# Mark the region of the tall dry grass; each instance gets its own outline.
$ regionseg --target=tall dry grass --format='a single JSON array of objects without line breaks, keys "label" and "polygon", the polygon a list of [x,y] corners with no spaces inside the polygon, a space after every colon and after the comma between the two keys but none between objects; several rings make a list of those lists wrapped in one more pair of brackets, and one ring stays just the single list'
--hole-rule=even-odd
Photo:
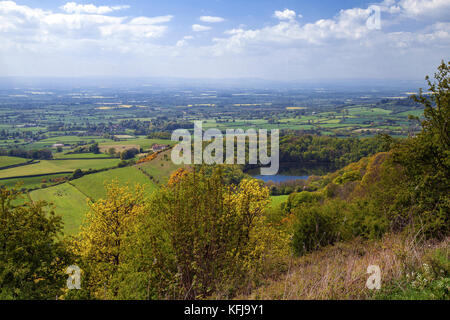
[{"label": "tall dry grass", "polygon": [[366,272],[369,265],[378,265],[381,270],[381,285],[392,282],[392,280],[401,278],[408,272],[418,268],[422,265],[424,256],[429,251],[444,247],[448,248],[450,244],[450,237],[441,242],[431,241],[418,244],[415,240],[397,235],[390,235],[379,241],[366,242],[359,239],[349,242],[336,244],[299,258],[291,259],[288,272],[278,279],[268,280],[266,284],[254,290],[249,295],[237,297],[241,299],[273,299],[277,300],[284,299],[288,300],[331,299],[369,299],[374,296],[374,292],[366,288],[366,282],[369,276]]}]

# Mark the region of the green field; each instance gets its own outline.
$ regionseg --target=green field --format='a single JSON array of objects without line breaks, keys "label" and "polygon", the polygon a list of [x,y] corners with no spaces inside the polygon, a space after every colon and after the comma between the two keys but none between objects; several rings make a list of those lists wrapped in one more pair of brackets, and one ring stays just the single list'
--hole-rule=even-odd
[{"label": "green field", "polygon": [[17,179],[17,178],[2,180],[0,180],[0,185],[2,186],[13,187],[17,185],[17,183],[22,183],[21,188],[32,189],[39,188],[46,184],[48,186],[56,183],[52,180],[68,176],[68,174],[54,174],[56,175],[42,176],[35,177],[21,178]]},{"label": "green field", "polygon": [[156,189],[156,184],[148,178],[148,177],[135,167],[123,167],[125,168],[120,168],[87,175],[79,179],[69,182],[81,192],[93,199],[97,200],[106,196],[105,184],[110,183],[114,180],[118,181],[120,185],[129,184],[131,187],[137,183],[144,185],[145,190],[149,193]]},{"label": "green field", "polygon": [[38,163],[32,164],[10,169],[0,170],[0,178],[17,177],[31,175],[39,175],[55,173],[59,173],[73,171],[77,169],[87,170],[90,169],[96,170],[100,169],[114,167],[121,161],[118,159],[87,159],[85,160],[42,160]]},{"label": "green field", "polygon": [[44,200],[53,203],[55,211],[58,215],[62,216],[64,224],[64,232],[67,234],[75,234],[77,233],[85,215],[88,210],[88,208],[85,195],[84,195],[68,183],[65,183],[60,185],[44,189],[35,190],[29,194],[31,199],[34,201]]},{"label": "green field", "polygon": [[119,146],[136,145],[145,150],[149,149],[154,144],[174,145],[176,143],[175,141],[160,139],[148,139],[144,137],[138,137],[138,138],[122,140],[123,141],[114,141],[99,143],[100,148],[101,147],[110,147]]},{"label": "green field", "polygon": [[356,108],[351,108],[347,109],[350,115],[370,116],[371,115],[387,115],[391,113],[392,113],[392,111],[379,108],[359,107],[354,107]]},{"label": "green field", "polygon": [[278,196],[271,196],[271,200],[270,207],[272,209],[279,209],[282,203],[286,201],[288,201],[287,200],[289,196],[287,195],[282,195]]},{"label": "green field", "polygon": [[416,116],[418,117],[423,116],[423,110],[409,110],[411,111],[407,111],[395,114],[395,116],[403,117],[407,118],[409,114],[410,115]]},{"label": "green field", "polygon": [[28,161],[28,159],[21,158],[17,157],[4,156],[0,156],[0,168],[19,164],[24,163]]},{"label": "green field", "polygon": [[154,160],[136,165],[143,170],[148,174],[153,177],[154,181],[159,184],[163,184],[167,183],[170,176],[173,172],[177,170],[180,166],[173,163],[170,156],[171,152],[172,151],[168,150],[159,154]]},{"label": "green field", "polygon": [[53,155],[55,159],[88,159],[107,158],[111,157],[110,155],[102,153],[95,154],[93,153],[81,153],[71,154],[57,153]]}]

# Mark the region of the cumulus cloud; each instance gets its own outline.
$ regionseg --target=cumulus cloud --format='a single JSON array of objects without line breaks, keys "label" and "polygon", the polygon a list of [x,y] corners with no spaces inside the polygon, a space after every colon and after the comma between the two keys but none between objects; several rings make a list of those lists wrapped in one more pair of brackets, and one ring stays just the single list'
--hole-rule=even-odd
[{"label": "cumulus cloud", "polygon": [[211,29],[211,27],[197,24],[193,24],[192,26],[192,30],[195,32],[200,32],[207,31]]},{"label": "cumulus cloud", "polygon": [[200,21],[208,23],[217,23],[225,21],[225,19],[221,17],[209,16],[201,16],[199,19]]},{"label": "cumulus cloud", "polygon": [[432,17],[430,18],[443,17],[447,17],[447,20],[450,16],[450,0],[400,0],[399,5],[402,9],[405,15],[412,17],[421,18]]},{"label": "cumulus cloud", "polygon": [[67,13],[56,13],[26,6],[17,4],[12,1],[0,1],[0,31],[8,32],[7,36],[9,43],[16,44],[18,48],[24,48],[46,44],[56,47],[60,44],[69,44],[72,39],[75,46],[79,40],[94,42],[109,41],[115,38],[119,38],[131,40],[142,40],[162,37],[168,28],[166,24],[174,17],[170,15],[154,17],[137,17],[133,18],[110,16],[102,14],[115,10],[119,10],[119,6],[112,7],[87,5],[78,5],[74,3],[68,3],[64,6]]},{"label": "cumulus cloud", "polygon": [[165,23],[170,22],[173,18],[173,16],[171,15],[164,15],[166,16],[148,17],[141,17],[133,18],[130,22],[130,24],[139,25],[148,25]]},{"label": "cumulus cloud", "polygon": [[177,47],[182,47],[187,45],[188,44],[188,40],[190,40],[194,38],[193,36],[184,36],[181,40],[177,41],[176,46]]},{"label": "cumulus cloud", "polygon": [[[197,34],[157,41],[167,33],[173,15],[151,17],[143,16],[107,15],[113,11],[97,6],[93,9],[47,10],[17,4],[12,1],[0,1],[0,65],[1,75],[14,74],[38,75],[73,74],[77,75],[92,74],[198,77],[260,77],[285,80],[301,78],[366,77],[420,77],[429,72],[443,58],[447,58],[450,51],[450,24],[446,1],[432,0],[385,0],[377,4],[382,12],[381,30],[369,28],[367,22],[373,15],[373,8],[354,8],[338,11],[334,17],[304,23],[298,18],[299,14],[290,9],[277,10],[271,15],[277,19],[258,27],[248,27],[239,23],[222,34],[204,33],[201,46],[192,41]],[[189,27],[195,32],[212,30],[209,24],[219,20],[208,17]],[[211,34],[214,38],[209,43],[207,37]],[[113,6],[104,6],[116,11]]]},{"label": "cumulus cloud", "polygon": [[368,28],[366,23],[372,12],[370,9],[352,8],[354,9],[341,10],[335,18],[331,19],[320,19],[315,22],[302,25],[294,19],[296,15],[294,11],[287,9],[283,11],[275,11],[274,15],[279,17],[281,21],[277,24],[259,29],[232,29],[225,32],[230,38],[215,38],[217,52],[225,51],[240,52],[244,47],[258,45],[265,46],[271,43],[274,45],[287,45],[291,44],[296,45],[302,44],[329,45],[336,40],[356,40],[361,39],[372,31]]},{"label": "cumulus cloud", "polygon": [[292,10],[288,9],[286,9],[282,11],[275,11],[274,13],[274,17],[280,20],[291,20],[295,19],[296,15],[296,12]]},{"label": "cumulus cloud", "polygon": [[129,7],[128,5],[108,6],[96,6],[92,4],[78,4],[75,2],[67,2],[66,4],[60,7],[63,10],[68,13],[77,13],[100,14],[104,14],[119,10],[128,9]]}]

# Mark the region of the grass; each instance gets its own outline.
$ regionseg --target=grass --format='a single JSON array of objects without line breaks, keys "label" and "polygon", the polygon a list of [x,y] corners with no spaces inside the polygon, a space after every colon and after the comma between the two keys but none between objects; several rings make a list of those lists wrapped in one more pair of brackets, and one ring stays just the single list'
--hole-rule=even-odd
[{"label": "grass", "polygon": [[100,169],[114,167],[121,161],[118,159],[87,159],[85,160],[41,160],[39,163],[27,165],[15,168],[6,169],[0,171],[0,178],[14,177],[32,175],[41,175],[46,174],[67,172],[79,169],[85,170],[92,169],[96,170]]},{"label": "grass", "polygon": [[379,108],[359,107],[354,107],[356,108],[351,108],[347,109],[350,115],[362,115],[367,116],[374,115],[387,115],[391,113],[392,113],[392,111]]},{"label": "grass", "polygon": [[60,185],[44,189],[35,190],[29,194],[31,199],[34,201],[44,200],[53,203],[54,209],[57,214],[62,216],[64,224],[64,233],[71,235],[77,233],[87,211],[89,210],[86,201],[86,196],[71,185],[66,183]]},{"label": "grass", "polygon": [[125,168],[120,168],[87,175],[79,179],[69,182],[81,192],[86,195],[95,200],[106,197],[105,183],[110,183],[114,180],[118,181],[120,185],[124,185],[128,183],[131,186],[137,183],[144,185],[146,191],[150,194],[156,188],[156,184],[148,178],[148,177],[135,167],[123,167]]},{"label": "grass", "polygon": [[289,196],[287,195],[282,195],[278,196],[271,196],[271,199],[270,208],[276,210],[280,209],[282,203],[286,201],[288,201],[287,200]]},{"label": "grass", "polygon": [[270,196],[271,202],[266,210],[265,215],[268,222],[274,225],[276,225],[281,226],[281,222],[284,217],[285,219],[285,214],[283,210],[281,210],[281,205],[287,200],[289,196],[287,195],[283,195],[279,196]]},{"label": "grass", "polygon": [[171,150],[167,150],[167,151],[160,153],[154,160],[140,164],[136,166],[144,171],[154,179],[152,180],[159,184],[163,184],[167,183],[170,176],[173,172],[182,166],[174,164],[171,160]]},{"label": "grass", "polygon": [[10,188],[16,186],[17,183],[22,183],[21,188],[30,189],[40,188],[43,184],[50,185],[54,184],[56,182],[52,181],[53,179],[62,178],[67,176],[69,174],[54,174],[56,175],[44,176],[33,177],[23,178],[15,178],[11,179],[3,180],[0,181],[0,185],[5,186]]},{"label": "grass", "polygon": [[103,151],[103,149],[108,150],[108,148],[112,147],[123,146],[139,146],[139,147],[144,149],[145,150],[150,149],[153,144],[158,144],[173,145],[177,142],[174,141],[161,139],[148,139],[142,136],[134,139],[128,139],[121,141],[117,141],[100,143],[99,145]]},{"label": "grass", "polygon": [[[367,269],[368,265],[378,265],[381,270],[381,290],[385,298],[390,297],[398,300],[401,296],[388,295],[399,279],[403,279],[408,270],[420,270],[427,254],[439,248],[448,248],[450,244],[450,237],[439,243],[433,242],[418,244],[410,239],[406,239],[400,236],[388,235],[382,240],[369,242],[358,239],[349,242],[336,244],[322,249],[299,258],[292,258],[290,264],[288,272],[277,278],[265,280],[265,283],[248,294],[238,297],[238,299],[288,300],[331,299],[373,299],[380,298],[380,292],[370,290],[366,288],[366,282],[368,278]],[[397,288],[395,292],[407,293],[408,288]]]},{"label": "grass", "polygon": [[23,158],[6,156],[0,156],[0,168],[23,163],[27,162],[28,160]]},{"label": "grass", "polygon": [[109,139],[102,138],[98,136],[67,136],[61,135],[63,136],[58,136],[52,137],[38,141],[41,143],[50,144],[62,143],[66,144],[70,144],[80,142],[82,141],[89,142],[93,140],[96,142],[105,142],[109,140]]},{"label": "grass", "polygon": [[106,158],[111,157],[110,155],[102,153],[95,154],[93,153],[87,153],[71,154],[57,153],[59,154],[54,154],[54,158],[57,159],[88,159],[95,158],[93,159],[100,158]]}]

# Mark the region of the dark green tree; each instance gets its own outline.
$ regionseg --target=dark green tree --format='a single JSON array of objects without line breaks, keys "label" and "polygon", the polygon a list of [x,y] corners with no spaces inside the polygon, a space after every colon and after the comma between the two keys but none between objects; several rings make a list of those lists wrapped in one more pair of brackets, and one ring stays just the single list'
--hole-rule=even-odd
[{"label": "dark green tree", "polygon": [[419,95],[412,98],[424,106],[424,117],[421,121],[422,131],[415,137],[398,144],[394,150],[394,161],[400,164],[404,167],[409,178],[408,187],[410,194],[410,218],[419,229],[419,231],[429,237],[448,235],[450,227],[449,215],[450,209],[450,199],[449,195],[450,185],[450,129],[449,125],[450,119],[450,97],[449,84],[450,62],[446,63],[443,60],[432,82],[427,75],[426,79],[428,86],[428,92],[424,94],[421,89]]}]

